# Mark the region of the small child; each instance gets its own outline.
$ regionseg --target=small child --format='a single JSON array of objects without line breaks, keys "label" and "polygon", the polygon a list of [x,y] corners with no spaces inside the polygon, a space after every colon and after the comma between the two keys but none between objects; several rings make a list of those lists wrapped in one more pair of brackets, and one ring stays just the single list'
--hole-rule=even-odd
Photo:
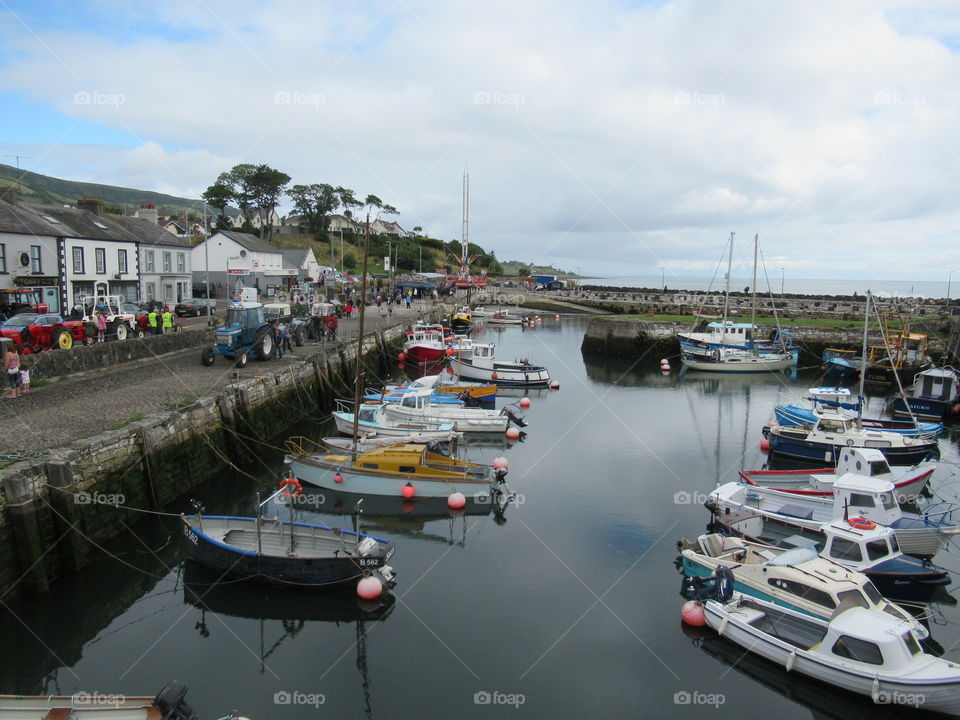
[{"label": "small child", "polygon": [[25,365],[21,365],[20,376],[20,390],[21,394],[30,392],[30,376],[29,367]]}]

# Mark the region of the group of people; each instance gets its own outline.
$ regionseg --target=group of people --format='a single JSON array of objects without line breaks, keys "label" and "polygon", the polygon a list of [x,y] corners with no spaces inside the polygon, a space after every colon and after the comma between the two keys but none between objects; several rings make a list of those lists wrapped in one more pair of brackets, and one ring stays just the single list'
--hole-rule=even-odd
[{"label": "group of people", "polygon": [[5,362],[5,366],[7,373],[9,390],[6,396],[8,398],[16,397],[29,392],[30,388],[30,379],[29,368],[16,350],[11,347],[6,351]]},{"label": "group of people", "polygon": [[271,323],[273,335],[273,357],[278,360],[282,359],[284,352],[293,352],[292,335],[288,326],[283,321],[277,322]]},{"label": "group of people", "polygon": [[147,319],[151,334],[156,335],[172,332],[174,327],[173,314],[168,307],[164,307],[161,312],[158,307],[153,307],[147,315]]}]

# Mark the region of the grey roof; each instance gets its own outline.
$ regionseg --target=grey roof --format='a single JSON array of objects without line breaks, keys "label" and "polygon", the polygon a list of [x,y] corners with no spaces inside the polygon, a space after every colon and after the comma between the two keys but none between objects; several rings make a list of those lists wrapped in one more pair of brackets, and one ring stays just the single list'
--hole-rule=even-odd
[{"label": "grey roof", "polygon": [[145,244],[162,245],[178,247],[190,247],[185,238],[175,236],[161,226],[147,219],[124,216],[110,216],[138,241]]},{"label": "grey roof", "polygon": [[230,231],[219,230],[219,232],[238,243],[243,247],[254,252],[278,253],[279,249],[262,239],[252,234]]},{"label": "grey roof", "polygon": [[283,258],[285,264],[290,263],[288,264],[292,267],[300,268],[303,264],[309,251],[309,248],[295,248],[293,249],[283,249],[279,251]]},{"label": "grey roof", "polygon": [[25,203],[10,203],[0,200],[0,232],[50,236],[113,240],[118,241],[134,241],[127,231],[114,220],[120,217],[107,214],[101,218],[89,211],[60,206]]}]

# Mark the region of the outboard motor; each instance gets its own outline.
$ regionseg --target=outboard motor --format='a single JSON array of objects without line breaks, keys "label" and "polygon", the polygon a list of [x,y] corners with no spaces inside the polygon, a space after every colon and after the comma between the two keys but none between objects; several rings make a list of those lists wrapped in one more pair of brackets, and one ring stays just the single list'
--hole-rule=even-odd
[{"label": "outboard motor", "polygon": [[713,575],[706,577],[689,577],[684,581],[683,592],[684,597],[701,601],[708,599],[715,599],[725,603],[729,601],[734,591],[734,579],[732,571],[727,566],[719,566]]},{"label": "outboard motor", "polygon": [[522,418],[517,415],[508,407],[503,407],[500,414],[508,417],[509,421],[522,428],[527,426],[527,422]]},{"label": "outboard motor", "polygon": [[184,700],[187,690],[186,686],[179,682],[173,680],[158,693],[153,702],[156,709],[160,711],[162,720],[199,720],[199,716]]}]

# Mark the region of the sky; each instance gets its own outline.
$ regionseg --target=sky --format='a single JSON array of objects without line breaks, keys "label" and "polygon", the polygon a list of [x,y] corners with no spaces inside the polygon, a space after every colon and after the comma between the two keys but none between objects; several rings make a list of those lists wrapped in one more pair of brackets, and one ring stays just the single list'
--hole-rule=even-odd
[{"label": "sky", "polygon": [[749,275],[752,236],[759,234],[766,271],[795,278],[944,280],[960,263],[960,6],[956,2],[680,0],[671,2],[419,1],[331,3],[207,0],[149,3],[114,0],[0,1],[0,161],[49,175],[197,197],[223,171],[240,162],[268,164],[291,175],[294,183],[328,183],[375,195],[400,209],[399,224],[445,240],[460,239],[463,168],[470,173],[470,239],[504,260],[519,259],[594,275],[712,276],[731,232],[737,232],[734,274]]}]

